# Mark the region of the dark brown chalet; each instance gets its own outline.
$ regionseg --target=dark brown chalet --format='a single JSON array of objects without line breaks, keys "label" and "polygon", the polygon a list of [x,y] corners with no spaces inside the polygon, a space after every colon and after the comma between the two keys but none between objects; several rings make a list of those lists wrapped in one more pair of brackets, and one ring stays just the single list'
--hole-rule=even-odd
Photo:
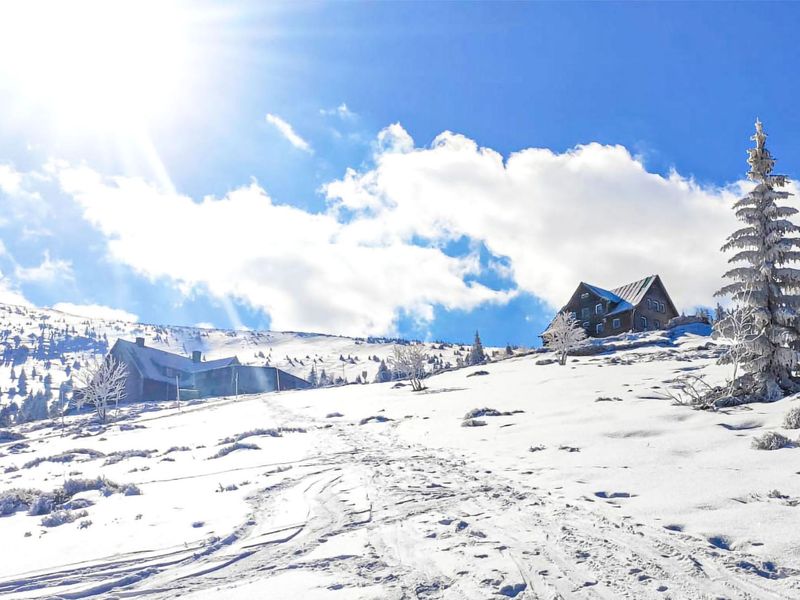
[{"label": "dark brown chalet", "polygon": [[563,307],[561,312],[570,312],[581,323],[590,337],[605,337],[631,331],[637,332],[664,329],[669,320],[679,315],[663,283],[658,275],[651,275],[640,280],[609,290],[581,282],[567,304]]}]

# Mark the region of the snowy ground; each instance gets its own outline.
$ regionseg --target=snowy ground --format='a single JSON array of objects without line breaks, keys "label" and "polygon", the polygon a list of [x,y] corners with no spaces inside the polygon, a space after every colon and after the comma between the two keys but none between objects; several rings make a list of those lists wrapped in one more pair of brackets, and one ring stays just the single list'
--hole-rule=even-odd
[{"label": "snowy ground", "polygon": [[[780,431],[796,440],[798,432],[779,429],[783,415],[800,401],[793,399],[712,413],[676,406],[660,397],[667,381],[684,372],[707,372],[712,380],[724,376],[706,339],[684,336],[672,347],[653,346],[576,359],[566,366],[534,364],[546,355],[533,355],[433,376],[422,394],[388,384],[342,387],[208,401],[182,407],[135,413],[106,429],[76,439],[78,420],[68,421],[69,436],[49,428],[26,432],[24,441],[0,443],[0,495],[14,486],[52,490],[67,479],[103,476],[121,485],[136,484],[142,495],[82,493],[72,498],[93,502],[76,521],[48,528],[23,511],[0,518],[0,595],[15,598],[309,598],[674,598],[800,598],[800,448],[763,451],[750,449],[751,438],[766,431]],[[304,429],[241,439],[257,446],[212,459],[224,438],[258,428]],[[466,412],[483,406],[511,415],[478,417],[485,426],[461,427]],[[76,454],[71,462],[25,463],[75,449],[94,450],[104,455]],[[149,456],[120,458],[114,451],[150,450]]]}]

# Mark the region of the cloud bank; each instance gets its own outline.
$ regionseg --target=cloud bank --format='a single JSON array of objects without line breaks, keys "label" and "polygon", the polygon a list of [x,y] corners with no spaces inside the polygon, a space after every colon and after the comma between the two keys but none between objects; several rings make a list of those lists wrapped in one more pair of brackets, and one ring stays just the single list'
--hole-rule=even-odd
[{"label": "cloud bank", "polygon": [[52,305],[52,309],[58,311],[78,316],[90,318],[110,320],[117,320],[130,322],[134,322],[138,321],[138,316],[125,310],[119,309],[97,304],[76,304],[65,302]]},{"label": "cloud bank", "polygon": [[[110,256],[152,279],[167,278],[185,290],[203,289],[220,298],[235,297],[269,313],[273,328],[365,335],[394,333],[402,315],[424,323],[433,319],[436,307],[470,310],[487,303],[503,304],[522,291],[540,297],[554,310],[564,303],[581,279],[609,288],[656,272],[661,275],[680,309],[713,303],[727,260],[718,249],[736,225],[731,206],[748,184],[740,182],[724,187],[705,187],[675,172],[665,176],[652,173],[624,147],[591,143],[560,153],[534,147],[504,156],[451,131],[440,134],[429,147],[419,147],[398,123],[378,134],[371,166],[348,172],[323,187],[329,209],[315,214],[287,205],[276,204],[256,182],[218,198],[207,197],[197,201],[132,178],[103,176],[86,167],[60,165],[53,171],[63,190],[79,204],[85,218],[106,236]],[[492,289],[475,281],[490,268],[513,281],[504,289]],[[446,250],[451,242],[466,240],[471,250],[456,256]],[[492,254],[488,266],[476,253],[481,244]]]}]

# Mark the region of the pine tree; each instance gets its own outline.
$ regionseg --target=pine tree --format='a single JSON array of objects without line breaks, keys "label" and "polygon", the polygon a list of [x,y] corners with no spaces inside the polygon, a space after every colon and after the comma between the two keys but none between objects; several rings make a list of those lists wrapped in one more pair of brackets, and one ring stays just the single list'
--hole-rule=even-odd
[{"label": "pine tree", "polygon": [[19,394],[23,396],[28,393],[27,386],[27,375],[25,369],[23,368],[18,379],[17,384],[17,389]]},{"label": "pine tree", "polygon": [[481,340],[478,331],[476,330],[474,342],[470,350],[468,358],[468,365],[476,365],[484,363],[486,359],[483,348]]},{"label": "pine tree", "polygon": [[312,363],[312,367],[307,380],[311,387],[317,387],[319,382],[319,381],[316,369],[316,363]]},{"label": "pine tree", "polygon": [[392,377],[392,373],[387,366],[384,360],[381,359],[379,367],[374,380],[375,383],[382,383],[386,382],[391,381]]},{"label": "pine tree", "polygon": [[787,176],[772,174],[775,161],[765,146],[766,138],[761,122],[756,120],[756,133],[750,138],[757,143],[755,148],[748,149],[749,178],[757,184],[753,190],[734,204],[735,216],[746,225],[731,234],[721,250],[737,252],[728,263],[744,265],[730,269],[723,277],[733,281],[722,288],[716,295],[730,295],[738,305],[752,308],[755,333],[743,342],[746,351],[741,362],[745,373],[735,384],[742,394],[757,400],[771,401],[799,388],[791,373],[797,368],[799,358],[797,321],[800,310],[800,270],[785,265],[800,259],[800,239],[793,235],[800,231],[788,218],[798,213],[797,209],[777,205],[776,201],[787,199],[790,193],[777,189],[786,186]]}]

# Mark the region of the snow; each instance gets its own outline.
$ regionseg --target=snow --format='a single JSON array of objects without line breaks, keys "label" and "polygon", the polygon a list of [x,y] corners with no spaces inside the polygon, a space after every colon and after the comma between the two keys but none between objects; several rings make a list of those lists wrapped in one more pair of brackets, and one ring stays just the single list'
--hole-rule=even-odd
[{"label": "snow", "polygon": [[[122,419],[101,430],[87,431],[84,416],[67,418],[67,436],[57,427],[17,426],[29,447],[12,453],[13,441],[0,443],[0,493],[16,486],[52,490],[73,472],[140,487],[141,496],[84,494],[95,503],[86,508],[91,525],[81,530],[78,521],[47,529],[23,511],[0,518],[3,559],[0,563],[0,594],[11,598],[60,597],[245,598],[251,597],[344,598],[800,598],[800,461],[800,447],[761,452],[750,447],[753,437],[773,430],[796,440],[798,431],[782,429],[784,414],[800,404],[797,397],[710,412],[676,406],[662,396],[666,383],[687,370],[721,382],[728,370],[715,364],[721,348],[689,330],[672,337],[657,333],[613,339],[607,353],[569,359],[567,365],[536,365],[540,353],[447,372],[424,380],[429,389],[416,393],[393,384],[357,385],[201,401],[182,406],[125,407]],[[22,467],[33,458],[52,456],[76,447],[100,451],[155,450],[149,457],[132,457],[104,466],[104,458]],[[212,461],[221,440],[246,431],[281,427],[306,430],[243,439],[260,449],[239,450]],[[483,410],[484,427],[460,427],[466,415],[475,408]],[[165,454],[173,446],[190,448]]]}]

